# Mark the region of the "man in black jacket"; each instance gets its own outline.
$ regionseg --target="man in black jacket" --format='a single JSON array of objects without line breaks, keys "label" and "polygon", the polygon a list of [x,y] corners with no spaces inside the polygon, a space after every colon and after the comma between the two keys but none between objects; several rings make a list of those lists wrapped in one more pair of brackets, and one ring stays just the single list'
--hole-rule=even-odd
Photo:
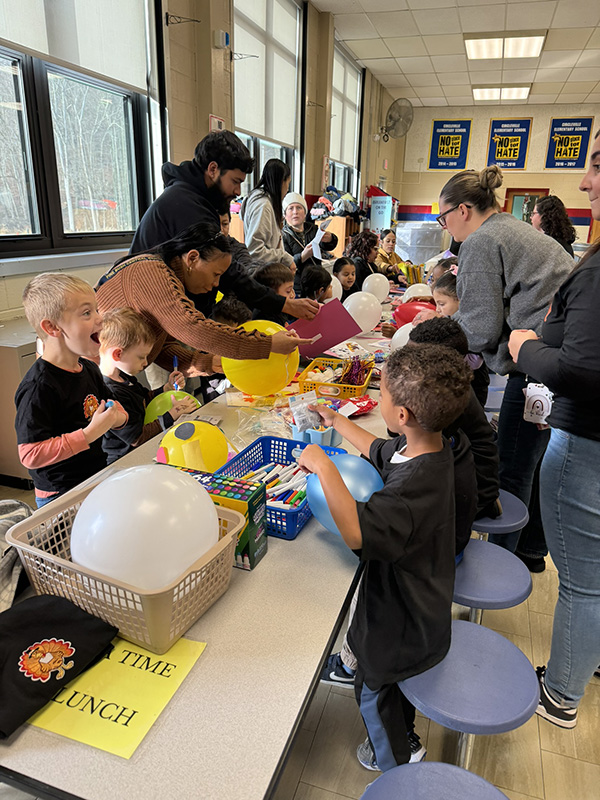
[{"label": "man in black jacket", "polygon": [[[244,144],[230,131],[211,132],[196,146],[193,161],[185,161],[178,165],[167,162],[162,169],[165,190],[150,206],[140,222],[130,249],[131,255],[143,252],[171,238],[191,225],[200,222],[220,224],[219,215],[227,211],[232,200],[240,194],[241,185],[253,167],[253,160]],[[258,283],[250,275],[249,267],[255,266],[245,245],[230,237],[232,252],[232,264],[220,279],[219,290],[226,294],[233,294],[250,307],[273,313],[285,313],[297,318],[312,319],[319,310],[318,302],[306,299],[286,299]],[[199,311],[208,316],[214,306],[217,288],[208,293],[189,296]]]}]

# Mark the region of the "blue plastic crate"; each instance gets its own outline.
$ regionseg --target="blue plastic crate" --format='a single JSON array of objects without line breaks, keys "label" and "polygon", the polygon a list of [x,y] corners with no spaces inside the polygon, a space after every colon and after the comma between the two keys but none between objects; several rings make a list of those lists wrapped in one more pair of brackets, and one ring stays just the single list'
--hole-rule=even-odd
[{"label": "blue plastic crate", "polygon": [[[265,464],[273,462],[284,465],[292,463],[300,451],[306,447],[308,443],[276,437],[260,437],[233,458],[215,473],[240,478],[249,472]],[[305,498],[297,508],[289,511],[270,507],[267,503],[267,531],[269,535],[290,540],[295,539],[299,532],[313,515]],[[323,450],[330,456],[348,452],[343,449],[334,447],[322,446]]]}]

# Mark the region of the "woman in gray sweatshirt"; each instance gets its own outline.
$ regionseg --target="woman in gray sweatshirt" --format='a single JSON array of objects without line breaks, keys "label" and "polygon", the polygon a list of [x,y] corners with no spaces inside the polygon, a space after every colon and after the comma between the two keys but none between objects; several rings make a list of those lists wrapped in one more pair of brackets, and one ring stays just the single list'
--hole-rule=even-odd
[{"label": "woman in gray sweatshirt", "polygon": [[[454,175],[442,189],[439,200],[440,214],[437,221],[461,244],[457,280],[460,309],[455,316],[467,335],[470,351],[482,353],[489,368],[502,375],[509,375],[500,414],[498,436],[501,487],[529,505],[536,469],[545,451],[549,437],[549,430],[540,431],[535,424],[523,420],[524,398],[523,391],[527,383],[527,376],[518,370],[508,351],[508,341],[512,329],[531,329],[539,333],[553,295],[572,269],[573,262],[557,242],[507,213],[501,213],[495,191],[502,183],[502,172],[495,164],[478,172],[466,171]],[[521,531],[491,540],[519,553],[530,568],[540,571],[544,568],[544,557],[547,552],[538,510],[531,507],[532,521],[519,542]]]}]

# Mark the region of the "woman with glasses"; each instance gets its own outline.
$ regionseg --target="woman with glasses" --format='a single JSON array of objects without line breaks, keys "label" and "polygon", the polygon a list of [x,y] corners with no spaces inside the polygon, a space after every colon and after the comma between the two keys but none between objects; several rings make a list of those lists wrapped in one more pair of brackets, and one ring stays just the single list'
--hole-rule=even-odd
[{"label": "woman with glasses", "polygon": [[[511,331],[521,329],[540,330],[554,293],[572,269],[573,263],[562,247],[550,237],[541,237],[531,226],[500,210],[495,191],[502,185],[502,172],[495,164],[478,171],[464,171],[453,176],[442,189],[439,199],[440,214],[437,221],[461,244],[457,280],[457,293],[460,300],[460,309],[455,316],[467,334],[470,350],[482,354],[489,369],[508,378],[499,417],[498,440],[501,487],[529,505],[536,468],[544,453],[550,433],[523,419],[527,376],[517,368],[508,351],[508,342]],[[521,531],[489,539],[515,552],[533,566],[539,571],[544,568],[544,557],[547,552],[538,515],[534,515],[520,542]]]},{"label": "woman with glasses", "polygon": [[117,308],[129,307],[141,314],[150,326],[155,336],[154,345],[148,357],[148,364],[156,363],[171,372],[176,357],[180,371],[189,377],[221,371],[218,357],[224,356],[235,359],[267,359],[271,352],[287,354],[306,341],[298,338],[293,332],[282,331],[272,336],[232,328],[205,318],[187,297],[186,293],[199,294],[209,292],[218,285],[220,277],[231,264],[230,240],[221,233],[216,224],[199,223],[187,229],[177,236],[147,252],[123,259],[115,264],[99,281],[96,288],[98,307],[101,313]]}]

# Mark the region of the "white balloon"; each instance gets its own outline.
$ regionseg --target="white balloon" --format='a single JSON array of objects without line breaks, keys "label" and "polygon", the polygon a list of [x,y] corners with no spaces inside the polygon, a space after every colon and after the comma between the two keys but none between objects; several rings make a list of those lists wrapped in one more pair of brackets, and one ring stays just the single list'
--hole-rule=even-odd
[{"label": "white balloon", "polygon": [[329,299],[336,299],[341,300],[343,291],[343,288],[340,281],[336,276],[332,276],[332,281],[331,285],[332,289],[332,297]]},{"label": "white balloon", "polygon": [[411,321],[400,327],[394,334],[391,341],[391,352],[405,346],[409,340],[410,333],[414,326]]},{"label": "white balloon", "polygon": [[362,333],[371,331],[380,321],[382,312],[380,302],[371,294],[362,291],[350,295],[344,303],[344,306],[361,328]]},{"label": "white balloon", "polygon": [[208,491],[188,474],[171,467],[151,464],[125,469],[111,476],[94,488],[84,500],[74,520],[71,535],[71,555],[73,562],[143,590],[161,589],[174,581],[219,540],[219,526],[217,512]]},{"label": "white balloon", "polygon": [[388,295],[390,287],[388,278],[384,275],[380,273],[375,273],[368,276],[363,283],[362,290],[375,296],[380,303],[382,303]]},{"label": "white balloon", "polygon": [[404,293],[402,297],[402,302],[406,302],[415,296],[419,297],[423,296],[432,297],[432,292],[430,287],[427,284],[419,283],[410,286]]}]

